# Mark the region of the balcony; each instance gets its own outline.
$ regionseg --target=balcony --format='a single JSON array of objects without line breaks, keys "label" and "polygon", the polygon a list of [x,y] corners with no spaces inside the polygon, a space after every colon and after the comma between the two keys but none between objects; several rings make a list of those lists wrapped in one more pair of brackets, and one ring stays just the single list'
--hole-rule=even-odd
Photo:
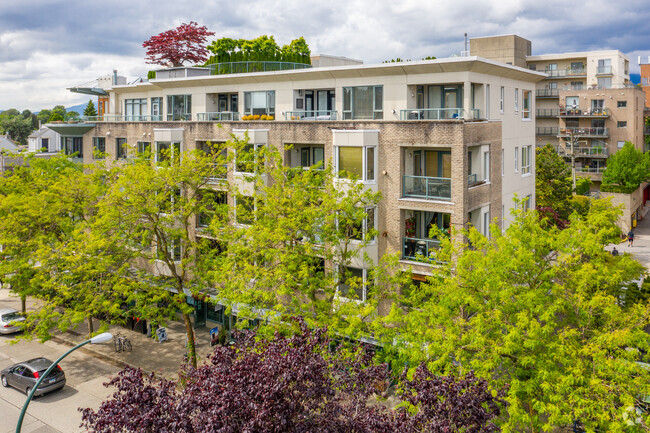
[{"label": "balcony", "polygon": [[644,128],[644,135],[650,135],[650,125],[645,125]]},{"label": "balcony", "polygon": [[412,198],[428,200],[434,200],[451,201],[451,179],[434,177],[404,175],[402,185],[402,196],[406,198]]},{"label": "balcony", "polygon": [[596,108],[584,110],[578,109],[580,108],[566,109],[561,108],[560,111],[560,117],[584,117],[582,118],[595,117],[597,118],[602,117],[610,117],[610,112],[608,108]]},{"label": "balcony", "polygon": [[553,79],[565,78],[572,77],[570,78],[582,77],[586,77],[587,74],[585,68],[566,68],[568,69],[556,70],[550,70],[548,69],[544,71],[546,73],[548,78]]},{"label": "balcony", "polygon": [[471,120],[480,119],[480,109],[472,109],[466,110],[462,108],[423,108],[421,109],[412,109],[400,110],[400,120],[434,120],[457,119]]},{"label": "balcony", "polygon": [[536,92],[536,97],[539,98],[553,98],[557,99],[559,97],[559,93],[558,89],[537,89]]},{"label": "balcony", "polygon": [[568,128],[561,128],[558,135],[564,137],[574,136],[591,137],[609,137],[609,128],[603,127],[570,127]]},{"label": "balcony", "polygon": [[197,121],[236,121],[240,120],[239,113],[230,111],[223,111],[221,112],[211,112],[197,113],[196,116]]},{"label": "balcony", "polygon": [[426,260],[435,259],[436,252],[440,247],[440,241],[436,239],[427,239],[404,237],[402,251],[403,251],[402,258],[408,260]]},{"label": "balcony", "polygon": [[596,75],[612,75],[612,67],[610,66],[598,66],[597,69]]},{"label": "balcony", "polygon": [[596,173],[601,174],[605,171],[606,167],[600,166],[598,167],[576,167],[576,172],[579,173]]},{"label": "balcony", "polygon": [[557,136],[558,134],[559,128],[557,127],[536,127],[536,135],[541,136]]},{"label": "balcony", "polygon": [[560,116],[560,110],[558,109],[537,109],[536,112],[536,117],[539,118],[554,118]]},{"label": "balcony", "polygon": [[290,121],[321,121],[338,120],[338,115],[337,111],[333,110],[300,110],[296,111],[288,111],[284,112],[285,120]]},{"label": "balcony", "polygon": [[[573,152],[574,157],[597,157],[606,158],[609,156],[609,152],[608,148],[601,146],[595,146],[591,147],[574,147]],[[571,156],[571,149],[570,144],[565,144],[564,147],[558,147],[558,153],[562,156]]]},{"label": "balcony", "polygon": [[477,174],[469,174],[468,177],[468,187],[470,188],[476,186],[478,186],[486,183],[486,180],[479,180]]}]

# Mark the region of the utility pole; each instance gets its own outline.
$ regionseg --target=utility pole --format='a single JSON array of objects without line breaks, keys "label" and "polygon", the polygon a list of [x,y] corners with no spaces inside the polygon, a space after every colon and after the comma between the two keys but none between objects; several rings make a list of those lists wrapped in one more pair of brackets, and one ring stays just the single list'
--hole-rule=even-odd
[{"label": "utility pole", "polygon": [[576,180],[575,157],[575,145],[577,144],[578,138],[574,130],[568,131],[568,133],[571,150],[570,153],[571,162],[572,180],[572,186],[574,193],[576,189]]}]

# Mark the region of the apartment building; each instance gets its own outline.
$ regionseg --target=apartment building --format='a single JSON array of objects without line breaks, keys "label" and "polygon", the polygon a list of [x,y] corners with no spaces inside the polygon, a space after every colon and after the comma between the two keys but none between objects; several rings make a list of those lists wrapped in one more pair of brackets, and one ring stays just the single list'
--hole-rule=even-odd
[{"label": "apartment building", "polygon": [[644,148],[643,112],[645,104],[645,96],[639,87],[631,84],[629,78],[629,60],[621,51],[613,50],[537,55],[531,55],[531,42],[514,34],[470,39],[470,54],[503,61],[544,73],[546,78],[536,84],[536,143],[538,147],[550,143],[557,149],[559,154],[569,159],[573,158],[576,170],[579,175],[590,178],[598,186],[601,180],[607,157],[621,147],[625,141],[630,141],[640,149]]},{"label": "apartment building", "polygon": [[[226,142],[232,133],[242,138],[246,132],[253,146],[275,146],[284,153],[287,166],[309,166],[321,161],[332,161],[336,171],[346,170],[357,175],[366,188],[382,192],[382,200],[373,212],[375,227],[381,235],[363,251],[376,263],[384,253],[399,252],[404,267],[412,267],[416,274],[428,274],[431,268],[415,258],[419,255],[428,256],[439,243],[428,235],[433,224],[443,229],[474,226],[487,235],[490,222],[507,225],[516,194],[528,208],[534,206],[535,87],[546,75],[528,69],[474,57],[367,65],[348,59],[319,57],[319,63],[327,66],[272,71],[214,75],[209,68],[174,68],[157,71],[156,78],[129,84],[112,84],[97,93],[108,100],[108,113],[83,123],[47,125],[61,135],[62,149],[69,154],[76,153],[86,163],[92,163],[94,147],[108,152],[108,162],[128,158],[124,143],[155,150],[166,147],[188,150],[202,147],[205,142]],[[229,181],[236,184],[246,182],[237,169],[229,171]],[[87,93],[90,87],[70,89]],[[354,264],[365,275],[362,262]],[[235,197],[223,197],[231,205]],[[249,116],[260,116],[261,120],[251,120]]]}]

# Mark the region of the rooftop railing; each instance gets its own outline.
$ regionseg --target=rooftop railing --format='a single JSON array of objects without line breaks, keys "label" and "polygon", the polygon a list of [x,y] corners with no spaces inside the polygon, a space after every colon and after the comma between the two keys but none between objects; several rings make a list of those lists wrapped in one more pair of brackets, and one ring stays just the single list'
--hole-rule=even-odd
[{"label": "rooftop railing", "polygon": [[313,67],[309,64],[288,62],[272,61],[244,61],[240,62],[229,62],[204,65],[211,70],[211,75],[234,74],[242,73],[265,72],[291,70],[308,69]]},{"label": "rooftop railing", "polygon": [[400,110],[400,120],[435,120],[460,119],[469,120],[480,119],[480,109],[472,109],[466,110],[462,108],[420,108],[418,109],[410,109]]},{"label": "rooftop railing", "polygon": [[196,116],[197,121],[236,121],[240,120],[238,112],[225,111],[221,112],[211,112],[197,113]]},{"label": "rooftop railing", "polygon": [[294,111],[286,111],[284,114],[285,120],[290,121],[294,120],[313,121],[317,121],[338,120],[338,114],[336,110],[296,110]]}]

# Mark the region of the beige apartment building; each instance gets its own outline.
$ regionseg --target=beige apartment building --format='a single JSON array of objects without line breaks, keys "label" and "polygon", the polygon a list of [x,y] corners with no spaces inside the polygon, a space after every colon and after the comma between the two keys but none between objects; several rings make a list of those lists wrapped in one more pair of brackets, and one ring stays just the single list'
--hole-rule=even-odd
[{"label": "beige apartment building", "polygon": [[[320,56],[317,63],[325,66],[283,70],[214,75],[209,68],[174,68],[157,71],[157,78],[130,84],[116,84],[99,88],[91,86],[70,89],[77,92],[96,93],[107,100],[108,114],[76,124],[48,125],[61,134],[62,147],[67,154],[77,153],[87,163],[92,163],[94,147],[106,150],[109,161],[129,158],[123,143],[127,143],[139,149],[169,147],[184,150],[199,148],[206,142],[228,141],[231,132],[241,137],[246,133],[254,146],[275,146],[284,153],[287,166],[309,166],[321,161],[332,161],[336,171],[344,170],[355,173],[367,188],[382,192],[382,200],[372,214],[379,236],[363,251],[376,263],[383,254],[399,252],[402,265],[422,276],[431,272],[417,257],[432,255],[440,242],[428,235],[433,224],[443,229],[474,226],[487,235],[491,221],[506,227],[517,195],[527,207],[534,207],[535,87],[545,74],[477,57],[468,57],[369,65],[343,58]],[[235,166],[228,179],[235,184],[246,182]],[[352,263],[365,278],[364,262]],[[271,120],[245,120],[252,116],[273,116]],[[223,197],[231,205],[236,197]]]},{"label": "beige apartment building", "polygon": [[550,142],[560,154],[570,160],[573,155],[577,174],[590,178],[598,186],[601,180],[607,157],[629,140],[640,149],[644,149],[643,110],[646,102],[644,92],[637,86],[631,84],[629,78],[629,60],[621,51],[613,50],[537,55],[531,55],[531,42],[514,34],[470,39],[470,54],[514,64],[544,73],[546,78],[536,84],[536,144],[540,147]]}]

